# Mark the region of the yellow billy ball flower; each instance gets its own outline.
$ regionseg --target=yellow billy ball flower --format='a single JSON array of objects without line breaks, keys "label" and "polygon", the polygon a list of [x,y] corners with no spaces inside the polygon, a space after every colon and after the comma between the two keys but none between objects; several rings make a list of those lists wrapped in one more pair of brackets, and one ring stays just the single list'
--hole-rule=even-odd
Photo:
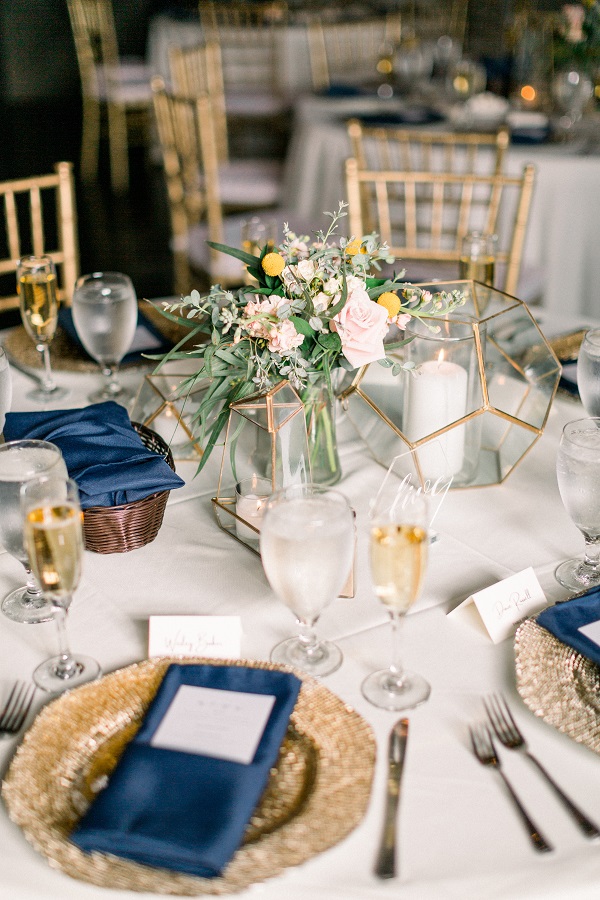
[{"label": "yellow billy ball flower", "polygon": [[265,255],[262,261],[262,267],[265,273],[269,276],[279,276],[285,267],[285,261],[277,252],[270,252]]},{"label": "yellow billy ball flower", "polygon": [[389,319],[398,315],[401,307],[401,302],[397,294],[388,291],[381,294],[378,299],[377,302],[387,310]]},{"label": "yellow billy ball flower", "polygon": [[361,247],[362,241],[359,239],[354,239],[347,244],[345,248],[346,255],[353,256],[360,252],[364,252]]}]

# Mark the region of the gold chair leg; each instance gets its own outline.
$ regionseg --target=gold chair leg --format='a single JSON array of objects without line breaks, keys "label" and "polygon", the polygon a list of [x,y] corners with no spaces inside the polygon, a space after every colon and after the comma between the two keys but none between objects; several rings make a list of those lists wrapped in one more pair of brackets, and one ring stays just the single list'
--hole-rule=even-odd
[{"label": "gold chair leg", "polygon": [[125,193],[129,187],[129,170],[126,112],[122,107],[114,104],[108,104],[108,123],[111,181],[112,188],[115,193]]},{"label": "gold chair leg", "polygon": [[100,135],[100,107],[98,103],[90,98],[84,98],[82,113],[82,137],[80,170],[82,181],[95,181],[97,177]]}]

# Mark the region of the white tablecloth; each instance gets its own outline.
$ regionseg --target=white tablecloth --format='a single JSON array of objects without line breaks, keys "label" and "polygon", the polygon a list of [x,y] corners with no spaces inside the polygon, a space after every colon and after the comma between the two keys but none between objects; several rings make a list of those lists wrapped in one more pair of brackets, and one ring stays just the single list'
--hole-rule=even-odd
[{"label": "white tablecloth", "polygon": [[[423,595],[405,622],[403,646],[406,664],[422,673],[433,686],[428,703],[409,713],[411,728],[402,791],[400,818],[400,876],[392,882],[379,882],[372,873],[382,823],[387,735],[398,715],[371,707],[359,693],[363,677],[389,660],[389,630],[385,613],[373,597],[366,562],[366,509],[385,472],[371,460],[345,420],[340,421],[340,443],[344,476],[339,486],[358,511],[357,596],[335,601],[322,615],[318,632],[338,641],[344,653],[343,666],[324,683],[363,715],[375,731],[379,752],[370,805],[365,819],[346,840],[303,865],[238,896],[281,900],[344,900],[403,896],[407,900],[521,900],[528,898],[591,900],[597,898],[600,867],[599,847],[584,838],[527,761],[504,751],[505,768],[556,850],[540,857],[532,848],[497,775],[477,764],[468,747],[467,724],[482,717],[482,696],[496,690],[504,691],[536,754],[589,815],[600,822],[600,759],[533,716],[516,694],[512,640],[496,645],[483,635],[447,618],[446,613],[472,592],[532,565],[551,601],[564,595],[552,576],[558,561],[582,550],[582,537],[561,505],[554,472],[557,446],[562,424],[583,414],[579,403],[558,398],[552,408],[544,435],[502,486],[450,492],[435,523],[441,539],[433,545]],[[244,658],[266,659],[273,644],[293,632],[293,618],[268,587],[259,559],[216,527],[209,501],[216,489],[217,455],[197,479],[193,462],[177,466],[187,484],[171,494],[162,528],[153,544],[120,556],[85,553],[83,577],[69,615],[71,647],[98,658],[106,672],[146,656],[148,622],[149,614],[232,614],[242,616]],[[3,850],[0,900],[123,900],[152,895],[100,889],[71,879],[51,868],[0,810],[0,840]],[[54,624],[19,625],[2,618],[0,633],[0,691],[16,678],[28,679],[35,665],[56,650]],[[11,556],[0,552],[0,596],[21,583],[24,571]],[[58,379],[72,387],[72,395],[63,405],[81,405],[97,377],[57,373]],[[32,408],[23,396],[30,382],[14,371],[14,409]],[[2,771],[9,763],[17,742],[5,739],[0,746]]]},{"label": "white tablecloth", "polygon": [[[600,199],[600,155],[581,155],[581,144],[574,144],[572,148],[567,145],[512,145],[507,155],[506,170],[511,174],[519,174],[526,163],[533,162],[536,167],[536,180],[523,258],[524,277],[527,283],[528,272],[542,273],[543,285],[542,306],[557,313],[598,317],[600,313],[600,234],[596,222]],[[339,201],[346,199],[343,165],[351,150],[344,123],[347,118],[364,113],[393,109],[395,101],[389,105],[370,97],[334,99],[307,96],[297,101],[294,127],[286,165],[282,206],[297,211],[299,219],[319,222],[323,212],[337,209]]]}]

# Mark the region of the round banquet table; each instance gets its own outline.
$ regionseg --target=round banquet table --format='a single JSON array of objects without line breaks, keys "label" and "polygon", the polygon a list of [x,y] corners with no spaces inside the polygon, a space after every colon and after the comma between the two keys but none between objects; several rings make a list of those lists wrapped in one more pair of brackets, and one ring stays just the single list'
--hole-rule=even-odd
[{"label": "round banquet table", "polygon": [[[390,635],[385,612],[372,595],[366,557],[366,511],[384,475],[343,417],[339,425],[343,478],[339,485],[357,510],[358,536],[355,597],[334,600],[317,625],[321,635],[337,640],[344,653],[343,665],[323,683],[363,716],[375,732],[378,754],[370,803],[364,820],[344,841],[302,865],[240,894],[240,898],[345,900],[402,896],[405,900],[563,898],[586,900],[597,897],[600,872],[599,846],[584,838],[525,758],[504,751],[504,766],[534,817],[557,849],[541,856],[533,850],[497,775],[476,763],[469,746],[467,725],[483,717],[482,697],[493,691],[504,692],[536,755],[590,817],[600,821],[600,762],[596,754],[534,717],[516,693],[513,639],[494,645],[486,635],[446,615],[473,592],[532,565],[550,602],[565,597],[552,575],[559,560],[582,551],[582,538],[561,504],[555,477],[555,456],[562,425],[583,415],[579,402],[559,395],[555,400],[543,435],[502,486],[449,492],[436,520],[439,539],[432,547],[423,594],[403,625],[403,656],[407,665],[423,674],[433,686],[428,703],[409,712],[410,734],[403,779],[399,825],[399,877],[381,882],[372,873],[383,820],[387,735],[399,715],[372,707],[362,697],[359,687],[365,675],[389,661]],[[83,577],[68,618],[71,647],[98,659],[106,673],[146,657],[149,615],[218,614],[241,616],[243,659],[266,660],[273,645],[293,631],[293,618],[269,589],[259,559],[216,526],[210,501],[217,485],[217,453],[197,478],[193,462],[177,464],[186,486],[171,493],[162,527],[153,544],[125,554],[85,554]],[[0,812],[0,840],[3,850],[1,900],[130,900],[154,895],[93,887],[58,872],[31,848],[4,808]],[[17,678],[28,680],[36,664],[56,651],[54,624],[20,625],[2,618],[0,633],[0,691]],[[82,406],[97,376],[57,371],[57,378],[73,391],[63,406]],[[0,552],[0,594],[4,595],[22,581],[22,568],[7,552]],[[15,369],[13,410],[32,408],[24,396],[31,382]],[[2,770],[6,771],[19,739],[5,739],[0,746]],[[134,385],[141,372],[129,369],[124,378]],[[38,708],[48,699],[36,693]]]}]

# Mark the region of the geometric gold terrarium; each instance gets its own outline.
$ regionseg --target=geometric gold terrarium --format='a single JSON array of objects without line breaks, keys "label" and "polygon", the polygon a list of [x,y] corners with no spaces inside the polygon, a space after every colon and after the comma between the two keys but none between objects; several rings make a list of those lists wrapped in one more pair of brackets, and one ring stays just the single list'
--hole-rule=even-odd
[{"label": "geometric gold terrarium", "polygon": [[516,298],[476,281],[460,281],[418,285],[433,292],[462,290],[467,302],[445,318],[411,319],[404,336],[412,339],[401,348],[388,354],[393,361],[413,366],[411,370],[398,371],[375,362],[360,369],[340,393],[344,409],[376,460],[387,468],[397,456],[411,450],[406,458],[414,462],[422,484],[440,479],[452,482],[450,487],[483,486],[502,482],[541,436],[559,383],[561,366],[527,306]]},{"label": "geometric gold terrarium", "polygon": [[275,491],[288,485],[310,482],[310,465],[304,406],[299,396],[288,382],[282,381],[265,393],[256,394],[231,404],[216,495],[212,501],[219,526],[257,553],[260,525],[264,502]]},{"label": "geometric gold terrarium", "polygon": [[194,418],[203,399],[210,379],[192,379],[190,385],[185,384],[191,375],[182,373],[180,364],[177,371],[169,371],[168,366],[163,366],[157,374],[147,374],[142,381],[131,412],[132,420],[145,425],[160,435],[168,443],[175,461],[198,461],[202,454],[201,446],[194,437]]}]

